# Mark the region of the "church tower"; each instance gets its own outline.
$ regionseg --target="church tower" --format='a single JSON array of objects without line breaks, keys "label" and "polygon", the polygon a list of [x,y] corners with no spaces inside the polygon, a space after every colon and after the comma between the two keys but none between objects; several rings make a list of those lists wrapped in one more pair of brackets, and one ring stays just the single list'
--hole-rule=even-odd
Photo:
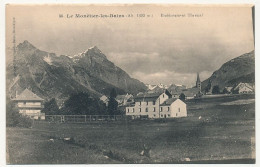
[{"label": "church tower", "polygon": [[201,91],[201,83],[199,75],[199,73],[197,73],[197,76],[196,87],[199,88],[200,93]]}]

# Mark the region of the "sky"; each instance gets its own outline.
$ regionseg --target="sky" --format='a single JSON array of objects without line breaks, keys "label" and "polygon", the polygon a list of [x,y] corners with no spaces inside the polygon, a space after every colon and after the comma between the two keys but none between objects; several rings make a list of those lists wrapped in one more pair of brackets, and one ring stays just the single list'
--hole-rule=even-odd
[{"label": "sky", "polygon": [[[20,6],[8,5],[6,13],[6,44],[11,47],[12,35],[12,18],[15,17],[16,21],[16,44],[27,40],[39,49],[59,55],[73,55],[84,51],[93,46],[97,46],[107,57],[111,61],[124,70],[132,77],[137,79],[147,84],[159,84],[157,83],[169,84],[173,83],[191,86],[195,85],[196,73],[200,73],[201,80],[207,79],[213,72],[221,67],[221,65],[231,59],[254,50],[254,40],[252,24],[252,14],[250,6],[216,6],[152,5],[113,5],[99,6],[95,5],[85,6],[57,6],[52,5],[38,6]],[[134,17],[114,18],[75,18],[75,14],[84,15],[109,14],[131,15]],[[173,16],[180,15],[185,17],[161,17],[168,14]],[[190,14],[199,16],[197,17],[189,17]],[[141,16],[145,15],[145,17],[137,17],[138,13]],[[62,14],[62,19],[58,16]],[[68,18],[67,15],[72,17]]]}]

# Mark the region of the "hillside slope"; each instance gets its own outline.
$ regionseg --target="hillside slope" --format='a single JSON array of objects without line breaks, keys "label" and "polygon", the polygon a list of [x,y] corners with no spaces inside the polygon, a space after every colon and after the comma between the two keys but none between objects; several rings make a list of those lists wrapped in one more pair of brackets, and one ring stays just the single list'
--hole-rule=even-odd
[{"label": "hillside slope", "polygon": [[229,61],[225,63],[217,70],[207,79],[202,82],[202,90],[204,91],[210,80],[211,82],[211,87],[217,85],[221,88],[219,89],[222,90],[227,86],[232,86],[232,87],[236,85],[240,82],[254,83],[255,81],[255,56],[254,51],[251,51],[251,52],[244,54]]}]

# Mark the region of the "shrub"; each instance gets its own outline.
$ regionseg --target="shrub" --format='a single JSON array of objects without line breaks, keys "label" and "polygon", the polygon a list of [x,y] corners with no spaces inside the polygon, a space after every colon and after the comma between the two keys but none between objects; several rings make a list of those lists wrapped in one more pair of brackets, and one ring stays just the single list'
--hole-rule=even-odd
[{"label": "shrub", "polygon": [[46,102],[45,101],[44,107],[42,111],[44,113],[47,115],[60,115],[60,110],[55,99],[56,98],[52,98],[52,99]]},{"label": "shrub", "polygon": [[24,127],[28,128],[32,126],[33,120],[26,116],[22,116],[19,112],[19,111],[14,102],[11,101],[7,103],[6,112],[6,126],[9,127]]},{"label": "shrub", "polygon": [[19,114],[20,115],[19,120],[19,122],[17,126],[19,127],[23,127],[28,128],[32,127],[33,121],[32,119],[26,116],[21,116],[23,115]]}]

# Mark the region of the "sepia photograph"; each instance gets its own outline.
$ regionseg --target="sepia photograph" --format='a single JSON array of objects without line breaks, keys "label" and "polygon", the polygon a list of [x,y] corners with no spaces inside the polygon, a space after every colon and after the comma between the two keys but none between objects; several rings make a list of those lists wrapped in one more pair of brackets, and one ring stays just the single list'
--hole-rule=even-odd
[{"label": "sepia photograph", "polygon": [[255,8],[253,4],[206,5],[162,4],[132,4],[5,4],[5,60],[6,142],[6,165],[79,164],[256,164],[255,112]]}]

